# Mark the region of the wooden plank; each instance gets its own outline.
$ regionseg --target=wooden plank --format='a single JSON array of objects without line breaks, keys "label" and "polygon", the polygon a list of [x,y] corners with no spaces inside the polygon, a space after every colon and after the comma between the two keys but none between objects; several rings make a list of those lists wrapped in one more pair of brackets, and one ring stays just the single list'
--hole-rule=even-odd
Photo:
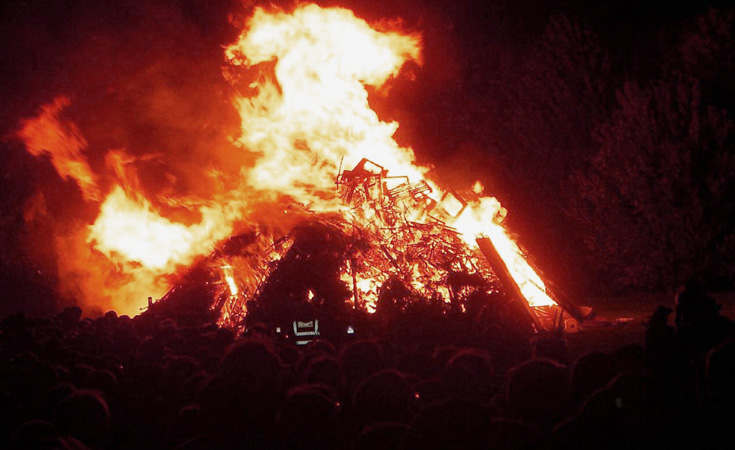
[{"label": "wooden plank", "polygon": [[479,237],[476,241],[481,251],[492,268],[495,274],[498,278],[505,292],[514,300],[522,303],[537,331],[543,330],[543,328],[537,316],[529,304],[527,299],[523,295],[518,285],[512,277],[505,263],[500,256],[491,240],[486,237]]}]

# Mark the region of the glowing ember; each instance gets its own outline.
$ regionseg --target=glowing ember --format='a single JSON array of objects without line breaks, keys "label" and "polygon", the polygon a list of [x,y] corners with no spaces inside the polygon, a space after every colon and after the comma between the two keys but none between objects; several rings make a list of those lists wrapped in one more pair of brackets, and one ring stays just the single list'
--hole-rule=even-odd
[{"label": "glowing ember", "polygon": [[230,296],[235,297],[239,294],[239,289],[236,283],[232,274],[232,266],[226,265],[222,267],[223,271],[223,275],[228,286],[230,292]]}]

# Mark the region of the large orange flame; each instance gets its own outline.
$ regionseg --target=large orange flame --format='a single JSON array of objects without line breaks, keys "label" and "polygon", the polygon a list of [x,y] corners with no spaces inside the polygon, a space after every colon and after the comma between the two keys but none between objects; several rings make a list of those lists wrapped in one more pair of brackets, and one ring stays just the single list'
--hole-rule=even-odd
[{"label": "large orange flame", "polygon": [[[318,210],[340,210],[344,206],[334,191],[334,179],[340,165],[351,168],[366,157],[413,181],[427,177],[428,168],[416,165],[413,149],[400,147],[392,137],[399,124],[382,122],[370,107],[366,86],[381,87],[389,78],[397,75],[402,65],[409,60],[420,62],[420,39],[417,35],[377,31],[347,9],[322,9],[314,4],[298,7],[292,14],[257,9],[237,43],[229,47],[226,54],[234,64],[252,66],[276,60],[273,76],[263,78],[254,85],[257,95],[238,98],[237,103],[242,122],[242,134],[238,141],[247,149],[261,152],[262,156],[248,175],[249,183],[259,190],[285,193]],[[498,201],[490,196],[473,201],[451,224],[470,246],[476,246],[475,237],[485,234],[491,239],[531,306],[551,305],[555,303],[549,296],[539,275],[531,268],[522,252],[504,228],[495,222],[506,214]],[[445,192],[428,179],[438,201]],[[478,183],[476,190],[481,192],[482,188]]]},{"label": "large orange flame", "polygon": [[[345,9],[304,4],[289,12],[256,8],[237,42],[226,48],[225,56],[232,66],[227,76],[233,80],[234,104],[241,118],[241,132],[233,141],[243,151],[258,155],[253,165],[241,167],[242,183],[202,200],[168,198],[167,201],[187,204],[199,219],[185,223],[167,217],[149,201],[137,181],[130,159],[123,150],[108,150],[106,189],[91,169],[85,155],[90,149],[77,126],[59,117],[69,100],[61,97],[43,108],[39,117],[24,122],[20,134],[30,154],[48,155],[61,178],[76,180],[87,202],[100,202],[99,216],[65,246],[86,246],[84,252],[76,251],[76,260],[91,253],[103,256],[109,266],[102,270],[84,266],[80,261],[59,268],[68,285],[81,283],[80,294],[89,301],[96,296],[107,295],[99,301],[124,313],[136,313],[149,296],[159,297],[170,287],[168,276],[211,252],[217,243],[231,235],[240,220],[275,220],[247,215],[246,205],[286,197],[317,212],[348,212],[334,183],[341,167],[350,168],[366,157],[397,174],[407,176],[411,181],[426,180],[438,204],[449,212],[451,196],[427,177],[428,168],[416,164],[413,150],[397,144],[393,137],[399,124],[381,121],[369,104],[367,86],[379,92],[391,78],[398,76],[407,60],[421,64],[421,40],[419,34],[377,29]],[[456,217],[451,213],[445,217],[469,246],[476,247],[475,236],[486,235],[490,238],[532,307],[553,304],[540,277],[530,266],[520,249],[499,222],[506,213],[496,199],[480,195],[483,186],[476,184],[477,197]],[[223,278],[232,296],[243,295],[235,282],[237,268],[224,264]],[[370,280],[352,280],[357,290],[372,290]],[[237,79],[252,78],[253,71],[260,72],[254,84],[239,86]],[[98,291],[100,276],[104,278],[102,293]],[[351,217],[358,222],[369,218]]]},{"label": "large orange flame", "polygon": [[121,313],[136,314],[146,305],[148,297],[160,298],[171,286],[171,276],[190,265],[199,257],[210,253],[218,242],[232,235],[234,223],[242,217],[246,202],[238,190],[222,193],[204,201],[185,198],[164,199],[170,204],[184,204],[200,220],[193,223],[182,223],[168,218],[155,208],[145,196],[135,169],[135,159],[122,150],[109,150],[105,156],[107,172],[104,177],[94,175],[87,159],[88,145],[77,125],[61,118],[64,108],[70,104],[69,99],[62,97],[41,108],[41,114],[33,119],[23,121],[19,135],[29,152],[37,156],[47,155],[61,178],[75,180],[87,202],[98,202],[102,197],[98,179],[111,178],[115,180],[99,206],[99,214],[91,225],[77,224],[81,229],[71,232],[56,231],[53,242],[56,251],[61,291],[93,310],[114,309]]},{"label": "large orange flame", "polygon": [[[246,148],[262,154],[257,164],[248,174],[249,183],[257,189],[289,194],[304,202],[315,202],[320,194],[334,198],[335,188],[334,182],[341,160],[345,167],[353,167],[365,156],[398,173],[420,178],[425,170],[415,166],[413,151],[396,145],[393,136],[399,124],[382,122],[368,104],[367,86],[381,87],[390,77],[397,75],[406,60],[420,60],[420,39],[415,35],[377,31],[346,9],[323,9],[313,4],[298,7],[291,15],[281,11],[269,13],[258,7],[237,43],[228,48],[226,54],[233,64],[251,67],[268,61],[277,61],[273,74],[263,77],[254,87],[258,95],[238,98],[237,105],[242,121],[242,134],[237,141]],[[337,207],[336,202],[325,207]]]},{"label": "large orange flame", "polygon": [[90,226],[89,241],[111,260],[123,264],[136,263],[153,270],[161,270],[165,273],[172,273],[178,266],[191,264],[195,256],[211,252],[215,243],[229,236],[232,231],[232,225],[226,214],[219,205],[201,208],[202,222],[189,226],[171,221],[152,210],[150,205],[145,199],[137,200],[131,199],[120,187],[116,187],[107,197],[101,207],[100,214],[94,224]]}]

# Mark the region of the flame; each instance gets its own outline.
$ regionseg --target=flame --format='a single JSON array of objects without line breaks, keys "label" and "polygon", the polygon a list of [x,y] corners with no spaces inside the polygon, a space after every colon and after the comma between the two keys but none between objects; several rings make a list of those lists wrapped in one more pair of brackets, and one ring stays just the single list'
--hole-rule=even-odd
[{"label": "flame", "polygon": [[360,279],[356,281],[356,286],[361,296],[364,300],[367,312],[371,313],[375,312],[377,304],[377,288],[376,284],[374,280],[366,279]]},{"label": "flame", "polygon": [[[299,7],[291,14],[257,8],[237,42],[226,49],[226,56],[234,66],[256,67],[275,60],[274,71],[250,86],[256,95],[239,97],[236,101],[242,124],[242,134],[237,140],[241,146],[262,155],[248,175],[248,183],[258,190],[288,195],[318,211],[345,211],[343,202],[335,195],[334,180],[340,166],[353,167],[366,157],[413,181],[425,179],[438,199],[447,198],[442,206],[449,221],[470,247],[476,248],[475,237],[486,234],[496,247],[522,292],[532,306],[555,304],[548,294],[541,278],[533,269],[518,246],[499,223],[506,212],[494,197],[481,197],[460,211],[447,192],[425,177],[429,168],[416,165],[413,149],[399,146],[392,138],[399,124],[382,122],[369,105],[367,86],[382,88],[409,61],[421,62],[421,40],[417,34],[378,31],[346,9],[323,9],[310,3]],[[358,288],[361,296],[369,292],[369,282],[360,280]],[[372,211],[363,211],[360,215],[364,223],[373,220]],[[482,185],[477,181],[472,189],[478,194],[482,192]]]},{"label": "flame", "polygon": [[[479,182],[472,187],[478,198],[462,203],[428,178],[429,168],[417,164],[413,149],[399,146],[393,138],[399,123],[381,121],[369,103],[369,92],[384,93],[409,62],[421,66],[421,37],[415,33],[372,26],[347,9],[301,4],[291,12],[257,7],[237,41],[224,50],[231,67],[225,73],[233,88],[233,104],[239,114],[241,130],[232,143],[242,152],[257,157],[239,169],[243,179],[234,184],[214,183],[221,187],[208,198],[186,198],[167,192],[167,198],[148,197],[135,172],[135,158],[124,149],[91,149],[78,126],[60,116],[71,100],[62,96],[43,107],[38,117],[23,122],[19,135],[32,155],[47,155],[61,178],[75,180],[87,202],[99,205],[99,214],[93,222],[57,245],[62,283],[78,287],[90,302],[102,290],[102,304],[115,306],[122,313],[137,312],[149,296],[160,296],[172,286],[168,278],[208,254],[243,222],[288,222],[287,215],[258,215],[254,206],[286,198],[317,212],[338,212],[363,226],[376,228],[389,226],[382,214],[368,208],[354,211],[343,201],[334,182],[341,168],[353,168],[366,157],[392,172],[407,177],[411,185],[420,181],[431,194],[432,212],[458,231],[465,244],[476,249],[475,236],[488,235],[532,307],[553,304],[541,279],[500,223],[506,212],[495,198],[480,195],[483,189]],[[240,265],[220,264],[222,281],[228,286],[230,298],[223,307],[223,316],[237,316],[234,299],[252,295],[266,269],[256,268],[275,252]],[[345,274],[342,279],[355,290],[355,299],[374,310],[378,289],[386,277]],[[87,158],[90,151],[105,151],[105,174],[95,173]],[[433,220],[424,208],[405,208],[406,220],[421,221]],[[174,219],[160,207],[164,204],[186,209],[194,219]],[[80,258],[91,254],[105,258],[107,266],[84,264]],[[439,283],[438,279],[417,277],[413,282],[418,287]],[[238,80],[252,79],[253,71],[259,74],[256,81],[243,86]],[[218,178],[219,169],[209,166],[213,178]],[[423,270],[415,265],[410,269],[418,273]]]},{"label": "flame", "polygon": [[236,297],[239,293],[239,289],[235,281],[232,271],[233,267],[229,265],[225,265],[221,267],[223,270],[223,275],[228,286],[230,293],[230,297]]},{"label": "flame", "polygon": [[[248,175],[249,185],[261,190],[290,195],[305,203],[318,203],[323,196],[333,197],[335,177],[341,160],[345,167],[353,167],[364,157],[377,161],[396,172],[421,177],[426,169],[413,165],[414,155],[411,150],[398,146],[392,138],[399,124],[382,122],[368,104],[368,95],[365,86],[379,87],[396,75],[407,60],[420,61],[420,39],[416,35],[377,31],[348,10],[337,8],[324,9],[312,4],[299,7],[291,14],[280,11],[270,13],[258,7],[238,42],[227,48],[226,54],[232,64],[250,67],[276,60],[274,73],[251,86],[257,95],[239,97],[236,102],[241,117],[242,134],[237,141],[245,148],[263,155]],[[329,210],[339,209],[340,204],[333,202],[320,207]]]},{"label": "flame", "polygon": [[[101,201],[97,218],[79,232],[56,231],[54,241],[62,292],[95,309],[115,308],[119,313],[136,314],[144,307],[149,296],[159,298],[171,288],[171,275],[190,265],[198,258],[211,252],[219,241],[231,235],[236,221],[243,213],[246,203],[238,191],[229,192],[203,202],[186,198],[167,198],[164,203],[181,205],[200,217],[199,221],[187,224],[169,219],[155,209],[145,195],[134,166],[135,158],[122,149],[110,150],[104,155],[105,167],[109,172],[105,177],[94,174],[87,160],[88,144],[81,131],[74,123],[61,118],[62,111],[71,103],[67,97],[61,97],[42,107],[38,117],[23,121],[19,135],[30,153],[37,156],[47,155],[61,178],[74,180],[79,187],[85,201],[92,203]],[[104,196],[99,182],[104,178],[113,178],[115,182]],[[97,258],[100,253],[104,260]]]},{"label": "flame", "polygon": [[35,156],[48,155],[55,169],[64,180],[72,179],[76,182],[86,200],[99,200],[100,194],[95,176],[84,154],[89,145],[78,128],[74,123],[60,117],[62,110],[70,105],[70,99],[62,96],[43,106],[38,117],[22,121],[19,137],[24,141],[27,151]]},{"label": "flame", "polygon": [[125,264],[136,263],[152,269],[161,270],[162,273],[171,273],[180,265],[188,265],[192,263],[195,256],[211,252],[216,242],[230,235],[232,231],[232,226],[224,211],[218,207],[201,207],[202,222],[188,226],[168,220],[152,210],[150,203],[144,199],[132,200],[118,185],[107,197],[101,207],[100,214],[94,224],[90,227],[89,242],[93,243],[94,247],[113,261]]}]

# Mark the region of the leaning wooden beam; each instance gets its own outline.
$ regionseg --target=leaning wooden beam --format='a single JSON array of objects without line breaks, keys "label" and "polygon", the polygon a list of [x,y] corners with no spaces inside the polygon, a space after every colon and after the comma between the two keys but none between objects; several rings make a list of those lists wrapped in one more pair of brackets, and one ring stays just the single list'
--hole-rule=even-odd
[{"label": "leaning wooden beam", "polygon": [[493,271],[498,278],[505,292],[509,294],[514,301],[520,302],[528,313],[532,322],[538,331],[542,330],[543,328],[536,314],[530,306],[527,299],[523,295],[519,287],[512,277],[507,266],[500,256],[491,240],[486,237],[479,237],[476,241],[481,251],[493,270]]}]

